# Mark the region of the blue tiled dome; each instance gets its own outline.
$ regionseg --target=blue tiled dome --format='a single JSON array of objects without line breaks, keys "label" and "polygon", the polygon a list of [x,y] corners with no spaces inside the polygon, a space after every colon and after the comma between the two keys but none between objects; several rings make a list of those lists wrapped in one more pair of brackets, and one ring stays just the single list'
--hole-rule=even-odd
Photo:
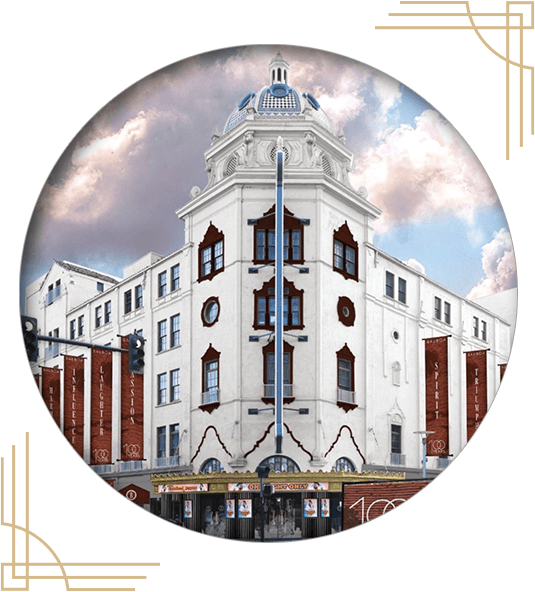
[{"label": "blue tiled dome", "polygon": [[246,117],[249,109],[253,109],[255,113],[261,116],[293,118],[301,115],[308,106],[309,113],[316,122],[330,132],[334,133],[332,123],[321,107],[317,100],[309,93],[300,94],[296,89],[287,84],[287,76],[288,64],[281,55],[277,54],[270,64],[271,78],[272,84],[263,88],[257,93],[251,91],[242,98],[227,120],[223,133],[227,133],[241,123]]}]

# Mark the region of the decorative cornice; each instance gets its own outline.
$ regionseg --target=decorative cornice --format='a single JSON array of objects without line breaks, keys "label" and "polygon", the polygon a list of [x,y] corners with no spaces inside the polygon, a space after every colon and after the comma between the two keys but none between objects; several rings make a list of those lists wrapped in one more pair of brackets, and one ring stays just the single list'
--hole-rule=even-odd
[{"label": "decorative cornice", "polygon": [[222,441],[219,435],[215,426],[211,425],[205,429],[203,436],[199,445],[196,452],[192,458],[190,462],[192,463],[199,453],[202,446],[206,438],[207,433],[210,429],[214,430],[217,439],[223,450],[230,456],[232,456]]},{"label": "decorative cornice", "polygon": [[337,436],[333,443],[329,449],[325,454],[326,457],[332,450],[338,441],[341,436],[341,431],[345,428],[349,431],[351,440],[362,459],[365,465],[366,461],[359,448],[353,436],[353,435],[352,431],[350,427],[346,425],[342,425],[344,426],[341,426]]}]

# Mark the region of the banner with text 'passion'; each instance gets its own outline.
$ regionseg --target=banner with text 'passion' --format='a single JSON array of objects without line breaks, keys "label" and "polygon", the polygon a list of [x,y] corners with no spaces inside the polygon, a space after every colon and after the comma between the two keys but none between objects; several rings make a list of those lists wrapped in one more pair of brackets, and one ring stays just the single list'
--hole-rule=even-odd
[{"label": "banner with text 'passion'", "polygon": [[85,359],[81,357],[77,357],[66,355],[64,357],[64,435],[76,451],[83,457],[84,425],[84,373]]},{"label": "banner with text 'passion'", "polygon": [[91,356],[91,429],[90,433],[91,439],[91,465],[112,464],[112,352],[98,348],[93,348]]},{"label": "banner with text 'passion'", "polygon": [[[143,404],[143,375],[129,372],[128,365],[128,353],[121,353],[121,460],[126,461],[139,460],[143,460],[143,423],[144,419]],[[127,336],[121,336],[121,349],[128,349],[129,345],[129,340]]]},{"label": "banner with text 'passion'", "polygon": [[448,336],[425,339],[425,367],[426,389],[426,431],[435,432],[427,435],[427,456],[445,456],[449,454],[449,407],[448,394],[449,388],[448,365]]},{"label": "banner with text 'passion'", "polygon": [[42,396],[54,420],[59,427],[60,425],[61,416],[60,401],[60,369],[56,368],[42,367]]}]

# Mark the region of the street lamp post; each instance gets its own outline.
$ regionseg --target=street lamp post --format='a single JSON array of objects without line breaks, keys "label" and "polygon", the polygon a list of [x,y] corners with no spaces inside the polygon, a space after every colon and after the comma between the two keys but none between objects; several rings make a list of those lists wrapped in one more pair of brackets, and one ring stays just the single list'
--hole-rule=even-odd
[{"label": "street lamp post", "polygon": [[426,444],[427,440],[426,435],[436,433],[433,431],[428,431],[422,430],[424,431],[417,431],[413,433],[417,434],[421,434],[422,435],[422,439],[423,467],[423,477],[425,480],[426,476],[426,457],[427,459],[426,450]]}]

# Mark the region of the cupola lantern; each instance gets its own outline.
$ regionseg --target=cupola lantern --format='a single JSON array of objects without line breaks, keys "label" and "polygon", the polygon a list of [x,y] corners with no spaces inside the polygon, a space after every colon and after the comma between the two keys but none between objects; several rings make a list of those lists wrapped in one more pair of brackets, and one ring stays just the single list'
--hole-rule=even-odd
[{"label": "cupola lantern", "polygon": [[288,62],[284,59],[280,52],[271,60],[269,65],[270,77],[270,84],[282,84],[289,85],[288,75],[289,71],[289,66]]}]

